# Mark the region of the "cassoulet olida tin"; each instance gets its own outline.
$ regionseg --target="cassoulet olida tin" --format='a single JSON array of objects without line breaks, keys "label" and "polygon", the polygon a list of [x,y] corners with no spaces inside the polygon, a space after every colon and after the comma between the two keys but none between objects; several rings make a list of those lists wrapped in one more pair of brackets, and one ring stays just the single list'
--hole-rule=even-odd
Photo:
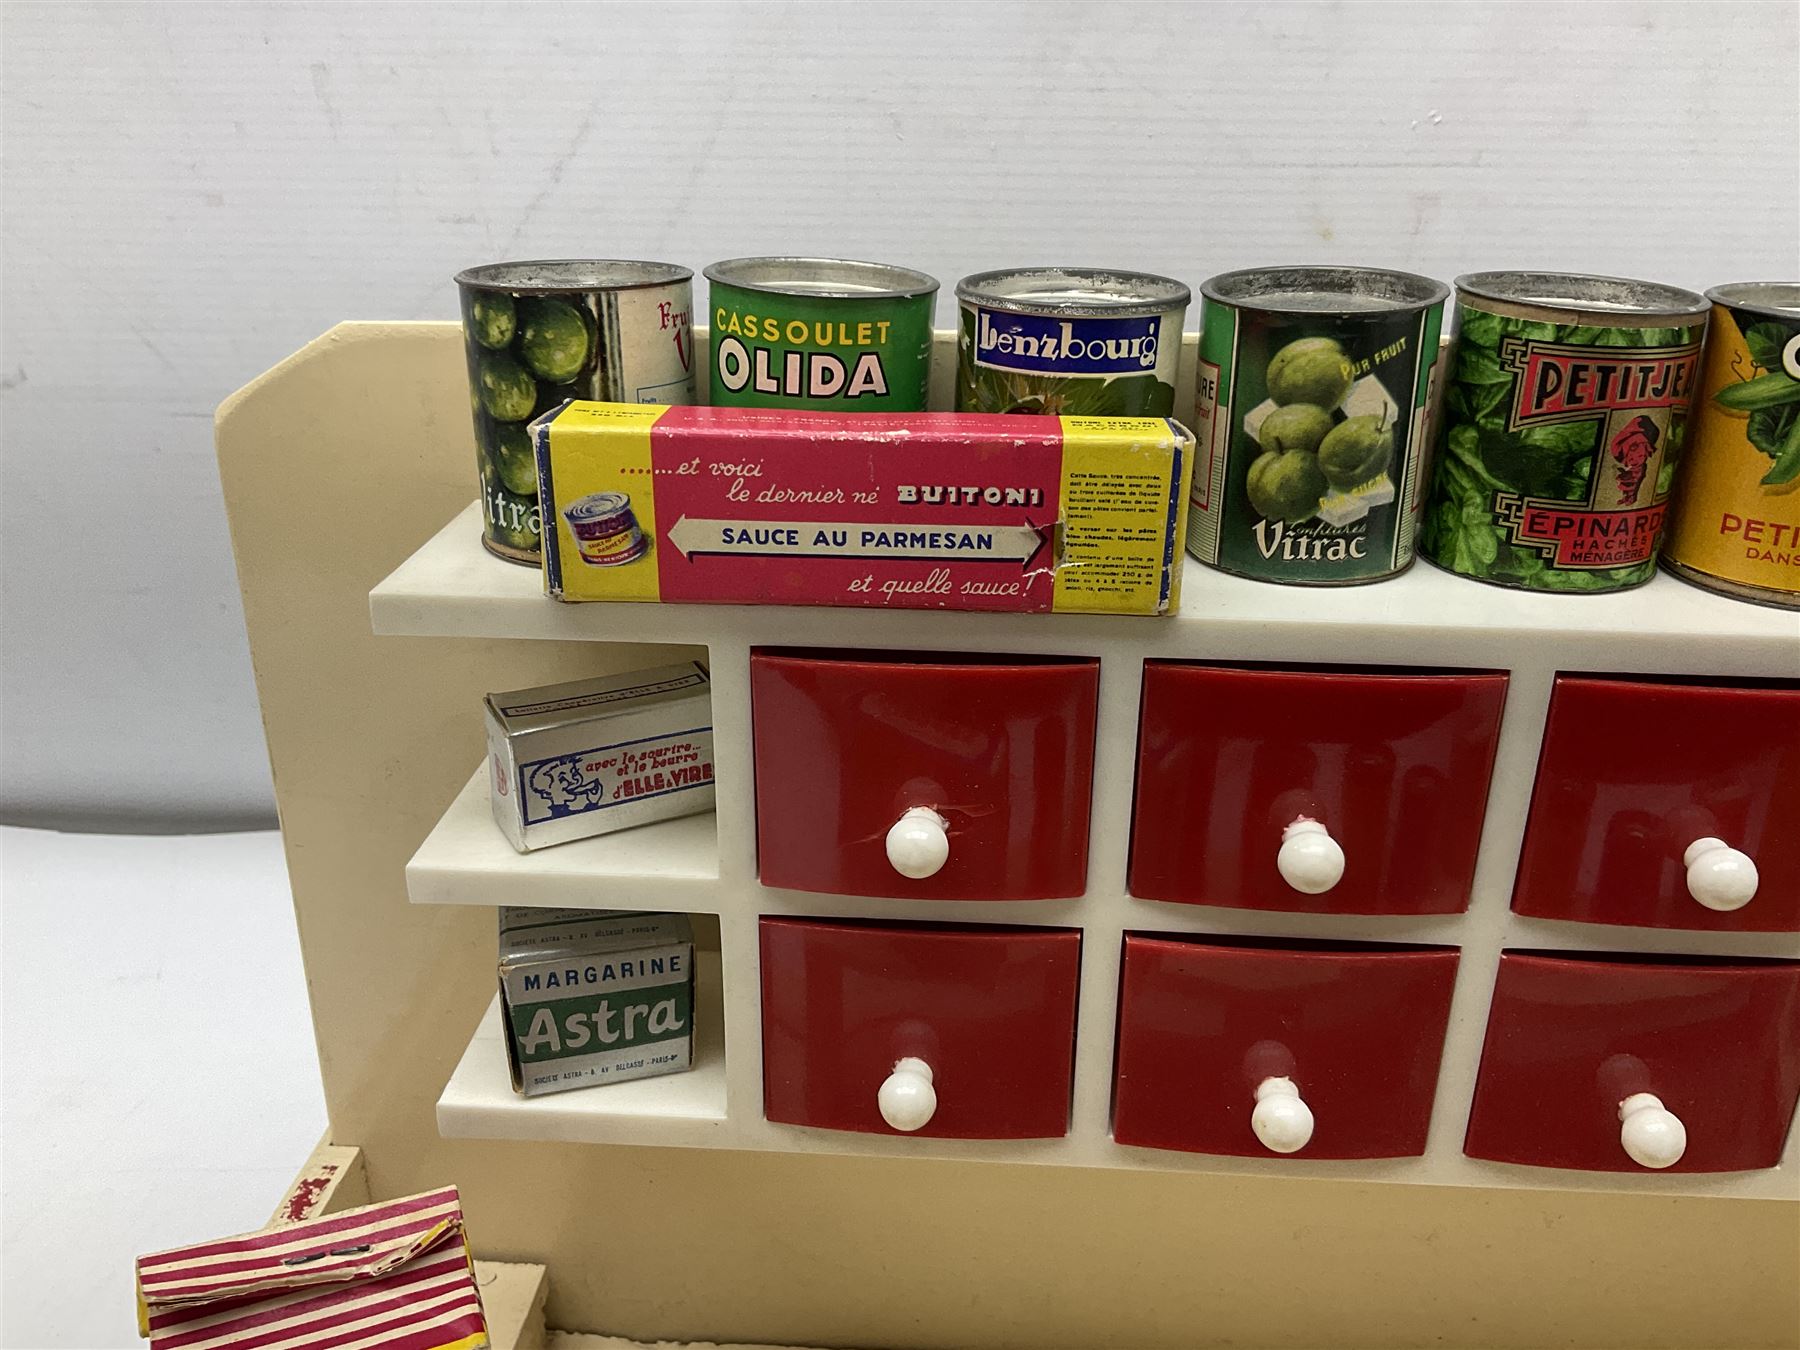
[{"label": "cassoulet olida tin", "polygon": [[1423,555],[1448,570],[1496,585],[1556,592],[1610,592],[1641,585],[1652,578],[1686,434],[1709,307],[1700,295],[1670,286],[1618,278],[1526,272],[1488,272],[1458,277],[1455,350],[1421,541]]},{"label": "cassoulet olida tin", "polygon": [[711,403],[720,406],[871,412],[914,412],[926,409],[937,280],[909,268],[852,260],[791,257],[752,257],[717,262],[704,270],[710,285]]}]

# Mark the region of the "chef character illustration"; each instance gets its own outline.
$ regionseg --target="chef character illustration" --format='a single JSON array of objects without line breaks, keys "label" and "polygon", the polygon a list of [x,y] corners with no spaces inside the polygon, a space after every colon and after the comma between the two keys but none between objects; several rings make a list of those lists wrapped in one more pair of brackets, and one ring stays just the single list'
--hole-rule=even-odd
[{"label": "chef character illustration", "polygon": [[553,815],[587,809],[599,804],[602,787],[600,780],[588,778],[583,772],[579,755],[542,763],[529,774],[527,785],[532,792],[550,804]]}]

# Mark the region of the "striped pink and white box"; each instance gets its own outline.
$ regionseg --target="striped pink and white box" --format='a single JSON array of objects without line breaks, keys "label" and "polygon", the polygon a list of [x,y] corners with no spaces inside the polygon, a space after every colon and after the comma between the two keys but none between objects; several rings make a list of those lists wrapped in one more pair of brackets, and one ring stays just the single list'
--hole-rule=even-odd
[{"label": "striped pink and white box", "polygon": [[280,1227],[143,1256],[137,1261],[140,1334],[148,1336],[152,1350],[463,1350],[485,1350],[489,1342],[456,1188],[443,1189]]}]

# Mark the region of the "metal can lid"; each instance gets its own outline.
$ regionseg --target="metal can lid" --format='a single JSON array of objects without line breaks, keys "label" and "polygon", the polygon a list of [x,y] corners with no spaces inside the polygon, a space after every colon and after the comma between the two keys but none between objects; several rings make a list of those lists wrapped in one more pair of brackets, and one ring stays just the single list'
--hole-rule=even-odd
[{"label": "metal can lid", "polygon": [[955,288],[959,300],[989,308],[1016,313],[1078,317],[1133,317],[1186,309],[1192,294],[1184,283],[1155,274],[1086,267],[1036,267],[987,271],[964,277]]},{"label": "metal can lid", "polygon": [[710,282],[752,291],[785,295],[853,299],[898,299],[933,295],[939,287],[937,280],[922,272],[899,266],[856,260],[777,256],[728,259],[705,267],[704,274]]},{"label": "metal can lid", "polygon": [[1709,308],[1706,299],[1693,292],[1666,284],[1606,276],[1526,271],[1494,271],[1459,275],[1455,283],[1460,294],[1510,308],[1524,318],[1543,317],[1551,321],[1583,323],[1598,315],[1614,326],[1680,326],[1705,317]]},{"label": "metal can lid", "polygon": [[580,498],[564,509],[564,516],[571,521],[585,521],[602,519],[614,516],[622,517],[629,514],[630,500],[626,494],[612,491],[604,491]]},{"label": "metal can lid", "polygon": [[1706,298],[1716,304],[1742,309],[1771,317],[1791,320],[1800,317],[1800,282],[1739,282],[1712,287],[1705,294]]},{"label": "metal can lid", "polygon": [[504,291],[517,294],[553,295],[599,291],[616,291],[672,284],[692,280],[693,270],[677,265],[651,261],[604,259],[565,259],[504,262],[473,267],[458,273],[454,279],[459,286]]},{"label": "metal can lid", "polygon": [[1351,313],[1404,312],[1442,303],[1450,295],[1447,284],[1420,275],[1386,269],[1320,265],[1240,269],[1217,275],[1202,284],[1202,294],[1209,299],[1236,307],[1323,316]]}]

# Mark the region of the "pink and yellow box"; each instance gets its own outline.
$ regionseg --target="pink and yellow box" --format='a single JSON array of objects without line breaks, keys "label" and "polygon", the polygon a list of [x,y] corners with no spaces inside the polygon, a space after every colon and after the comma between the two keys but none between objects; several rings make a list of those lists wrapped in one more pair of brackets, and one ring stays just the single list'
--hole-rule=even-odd
[{"label": "pink and yellow box", "polygon": [[981,414],[856,414],[570,402],[534,422],[544,533],[545,589],[558,600],[861,606],[1036,613],[1172,614],[1178,605],[1193,437],[1168,418],[1064,418]]}]

